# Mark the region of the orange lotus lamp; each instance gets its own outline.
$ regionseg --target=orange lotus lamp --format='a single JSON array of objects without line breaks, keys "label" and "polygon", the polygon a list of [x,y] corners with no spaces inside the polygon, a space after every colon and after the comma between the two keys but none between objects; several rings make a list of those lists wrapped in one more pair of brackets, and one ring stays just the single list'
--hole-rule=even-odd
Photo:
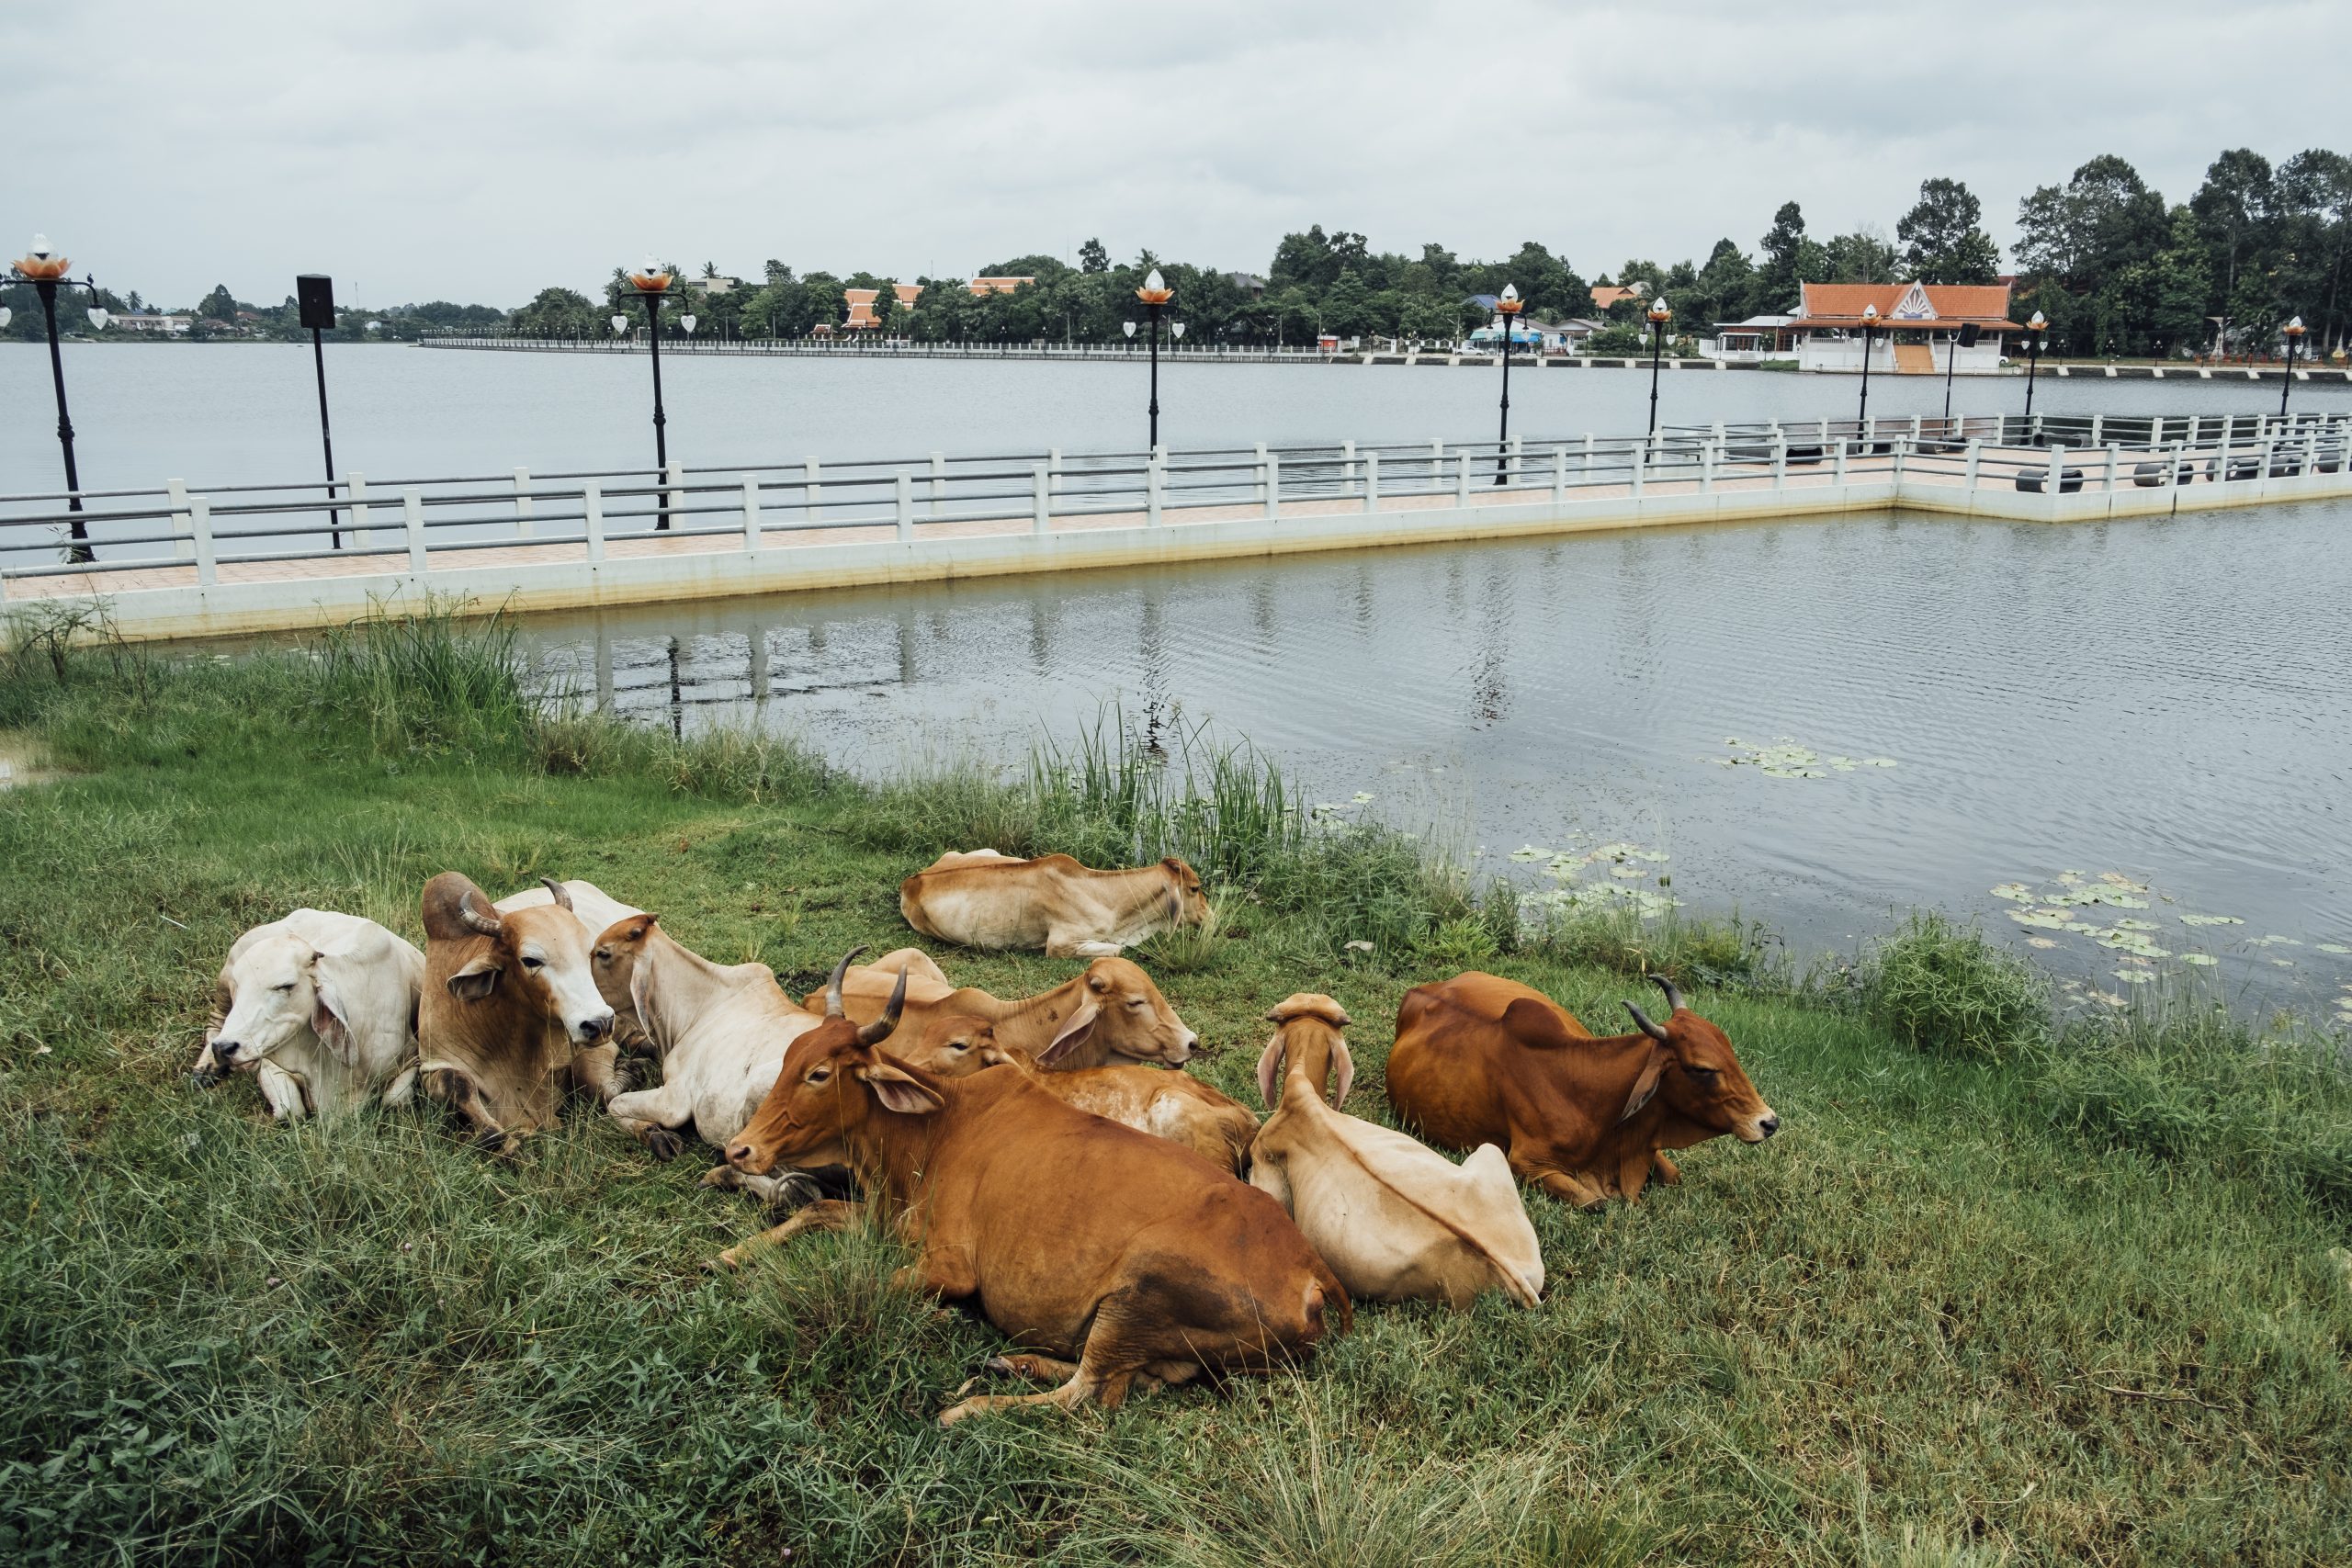
[{"label": "orange lotus lamp", "polygon": [[1652,301],[1645,312],[1645,318],[1653,331],[1653,376],[1650,398],[1648,436],[1654,436],[1657,429],[1659,374],[1661,368],[1664,331],[1672,319],[1672,310],[1661,294]]},{"label": "orange lotus lamp", "polygon": [[28,281],[48,281],[63,277],[70,267],[70,258],[55,253],[45,235],[35,234],[29,253],[15,263],[15,269],[22,279]]},{"label": "orange lotus lamp", "polygon": [[1495,300],[1502,329],[1502,369],[1496,485],[1506,485],[1508,478],[1509,378],[1516,316],[1523,310],[1525,302],[1513,284],[1508,283]]},{"label": "orange lotus lamp", "polygon": [[[1174,289],[1167,285],[1159,270],[1154,267],[1148,274],[1143,285],[1136,290],[1136,297],[1145,307],[1150,321],[1150,389],[1148,411],[1148,450],[1154,453],[1158,451],[1158,422],[1159,412],[1157,392],[1157,355],[1161,312],[1172,298]],[[1129,334],[1133,333],[1133,322],[1125,323]]]},{"label": "orange lotus lamp", "polygon": [[[663,404],[660,360],[661,340],[661,311],[674,275],[650,254],[639,268],[625,275],[644,308],[649,326],[648,344],[651,368],[657,467],[665,475],[668,468],[666,450],[666,415]],[[655,530],[667,530],[671,525],[669,490],[662,491]],[[625,326],[625,317],[616,313],[612,319],[616,334]],[[682,321],[691,334],[695,318],[688,314]]]},{"label": "orange lotus lamp", "polygon": [[1171,299],[1174,290],[1167,286],[1160,272],[1155,267],[1148,276],[1143,286],[1136,289],[1136,298],[1148,308],[1163,307]]},{"label": "orange lotus lamp", "polygon": [[70,564],[87,564],[95,558],[87,541],[86,526],[79,515],[84,509],[63,375],[56,309],[57,294],[61,288],[78,288],[87,290],[93,301],[88,316],[94,327],[104,330],[107,313],[94,302],[99,298],[96,285],[88,278],[74,280],[66,276],[71,260],[56,252],[45,235],[35,234],[28,253],[9,265],[13,280],[31,285],[41,301],[58,416],[57,430],[62,454],[69,512],[75,514],[70,521],[70,540],[65,558]]}]

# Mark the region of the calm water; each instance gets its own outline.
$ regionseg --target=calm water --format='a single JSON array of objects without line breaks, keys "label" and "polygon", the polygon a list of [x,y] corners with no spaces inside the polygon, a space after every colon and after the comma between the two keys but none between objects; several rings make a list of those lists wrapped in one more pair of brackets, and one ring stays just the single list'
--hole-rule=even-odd
[{"label": "calm water", "polygon": [[[1144,443],[1144,367],[1110,364],[789,360],[674,356],[663,362],[671,454],[691,465],[891,457],[1140,449]],[[483,353],[349,344],[326,351],[337,464],[377,479],[608,468],[652,461],[649,363],[641,356]],[[321,466],[311,355],[305,345],[84,344],[63,350],[83,483],[93,489],[145,487],[180,477],[195,487],[308,479]],[[1173,447],[1357,440],[1490,439],[1500,372],[1487,367],[1167,365],[1161,369],[1162,439]],[[1853,377],[1668,371],[1661,382],[1660,419],[1668,423],[1851,415],[1858,388]],[[1623,370],[1526,370],[1512,377],[1513,428],[1529,436],[1637,432],[1646,424],[1649,376]],[[0,344],[0,494],[62,486],[45,347]],[[2276,409],[2278,390],[2250,383],[2043,379],[2035,404],[2053,412],[2248,413]],[[1930,378],[1872,378],[1873,412],[1940,412],[1944,388]],[[1960,378],[1953,406],[1962,414],[2017,410],[2024,401],[2021,379]],[[2295,390],[2304,407],[2352,407],[2352,389],[2310,386]]]},{"label": "calm water", "polygon": [[[2352,969],[2322,943],[2351,949],[2352,644],[2337,634],[2352,588],[2352,504],[2317,503],[2274,511],[2063,528],[1903,517],[1460,546],[676,606],[530,623],[534,653],[625,711],[686,728],[750,713],[869,772],[947,754],[1017,757],[1036,733],[1069,737],[1114,700],[1133,717],[1204,719],[1271,750],[1305,779],[1312,799],[1439,833],[1544,888],[1552,856],[1628,843],[1647,855],[1580,863],[1568,885],[1665,889],[1694,908],[1758,916],[1802,951],[1838,950],[1917,904],[1971,913],[2113,995],[2132,988],[2118,972],[2198,976],[2329,1011]],[[1731,740],[1809,749],[1817,778],[1770,776],[1753,762],[1725,767]],[[2138,965],[2088,934],[2002,919],[2011,908],[2042,908],[2165,954]],[[2052,904],[2108,873],[2148,890],[2106,886],[2128,903]],[[2020,906],[1989,892],[2018,882],[2041,897]],[[765,699],[752,697],[754,644],[763,650]],[[2244,924],[2184,925],[2184,913]]]}]

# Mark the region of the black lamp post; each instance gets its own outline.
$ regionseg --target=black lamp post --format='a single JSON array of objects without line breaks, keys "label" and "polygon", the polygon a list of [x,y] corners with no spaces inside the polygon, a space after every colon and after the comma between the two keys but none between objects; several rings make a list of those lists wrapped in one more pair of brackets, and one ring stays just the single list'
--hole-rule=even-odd
[{"label": "black lamp post", "polygon": [[[62,446],[70,513],[80,513],[83,508],[62,368],[56,310],[57,293],[61,287],[89,289],[95,302],[86,310],[93,328],[104,329],[109,313],[95,303],[96,285],[86,277],[77,280],[65,276],[71,259],[55,254],[45,235],[35,234],[29,253],[11,265],[14,279],[32,285],[42,304],[58,417],[57,433]],[[68,524],[71,541],[65,556],[69,564],[87,564],[94,560],[85,525],[76,517]],[[11,312],[0,312],[0,326],[5,326]]]},{"label": "black lamp post", "polygon": [[[663,405],[660,363],[661,310],[674,276],[650,256],[639,271],[628,275],[628,281],[645,310],[649,330],[653,400],[653,423],[656,439],[657,468],[666,478],[666,416]],[[667,530],[671,525],[667,493],[664,490],[656,525],[657,531]],[[697,319],[690,312],[681,316],[681,324],[691,336]],[[626,329],[628,317],[617,313],[612,320],[616,333]]]},{"label": "black lamp post", "polygon": [[2283,421],[2288,412],[2289,394],[2291,388],[2296,354],[2306,329],[2299,315],[2291,319],[2283,329],[2286,342],[2285,372],[2281,394],[2280,417]]},{"label": "black lamp post", "polygon": [[2030,355],[2029,382],[2024,411],[2030,432],[2033,396],[2039,359],[2048,324],[2042,311],[2037,310],[2028,322],[2028,344]]},{"label": "black lamp post", "polygon": [[1508,284],[1497,300],[1497,309],[1503,331],[1502,368],[1498,464],[1495,483],[1498,488],[1506,484],[1508,461],[1509,382],[1512,346],[1517,316],[1525,306],[1513,284]]},{"label": "black lamp post", "polygon": [[[322,350],[322,332],[335,327],[331,278],[322,275],[297,275],[299,321],[301,326],[310,330],[313,342],[315,371],[328,499],[333,502],[336,491]],[[331,545],[340,550],[339,510],[330,505]]]},{"label": "black lamp post", "polygon": [[1867,404],[1873,336],[1879,319],[1874,304],[1865,306],[1861,318],[1863,340],[1862,370],[1858,414],[1858,433],[1866,453],[1870,450],[1870,430],[1867,414]]},{"label": "black lamp post", "polygon": [[1659,372],[1662,367],[1663,334],[1673,315],[1662,295],[1651,304],[1645,315],[1653,333],[1653,382],[1650,396],[1649,421],[1649,434],[1654,436],[1657,423]]},{"label": "black lamp post", "polygon": [[[1159,407],[1157,393],[1157,356],[1161,312],[1172,297],[1173,289],[1166,285],[1161,274],[1155,266],[1135,296],[1145,307],[1149,318],[1150,388],[1148,412],[1149,437],[1148,451],[1157,453]],[[1130,322],[1125,324],[1131,336],[1135,325]]]}]

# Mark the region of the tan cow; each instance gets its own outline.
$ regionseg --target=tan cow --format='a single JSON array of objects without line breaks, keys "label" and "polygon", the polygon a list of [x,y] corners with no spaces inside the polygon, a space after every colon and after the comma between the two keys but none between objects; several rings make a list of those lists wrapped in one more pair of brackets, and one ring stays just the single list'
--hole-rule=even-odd
[{"label": "tan cow", "polygon": [[1035,1076],[1041,1087],[1066,1104],[1186,1147],[1221,1168],[1245,1174],[1259,1122],[1248,1108],[1210,1085],[1185,1073],[1136,1065],[1103,1066],[1069,1071],[1042,1071],[1029,1053],[1000,1044],[993,1026],[975,1015],[933,1014],[919,1033],[903,1028],[891,1041],[892,1055],[906,1065],[943,1077],[962,1077],[1001,1064]]},{"label": "tan cow", "polygon": [[[905,1016],[918,1030],[936,1015],[965,1014],[979,1017],[993,1025],[1001,1046],[1027,1054],[1042,1070],[1065,1071],[1104,1066],[1115,1060],[1154,1062],[1180,1067],[1197,1053],[1200,1038],[1182,1020],[1142,968],[1129,959],[1097,958],[1080,976],[1031,998],[1007,1001],[974,987],[954,988],[912,968],[908,978]],[[850,970],[842,982],[849,1017],[862,1023],[878,1016],[910,949],[887,955],[875,964]],[[804,1006],[815,1011],[825,1004],[821,991],[805,998]]]},{"label": "tan cow", "polygon": [[427,965],[419,1010],[420,1085],[429,1098],[452,1105],[476,1127],[478,1146],[506,1156],[516,1152],[524,1137],[554,1124],[567,1089],[586,1088],[606,1102],[628,1088],[612,1040],[616,1016],[595,989],[589,956],[593,936],[571,908],[570,894],[550,880],[551,905],[500,912],[469,878],[447,871],[426,883],[421,902]]},{"label": "tan cow", "polygon": [[411,943],[372,919],[334,912],[298,908],[282,919],[248,930],[234,942],[216,982],[218,1026],[209,1032],[194,1074],[199,1086],[215,1081],[222,1070],[252,1072],[276,1120],[294,1122],[313,1114],[334,1117],[379,1098],[389,1108],[409,1103],[417,1076],[416,1020],[424,958]]},{"label": "tan cow", "polygon": [[[990,1370],[1065,1382],[1048,1393],[968,1397],[942,1413],[942,1424],[1018,1404],[1119,1405],[1132,1388],[1187,1382],[1204,1371],[1261,1371],[1306,1358],[1336,1315],[1343,1331],[1351,1314],[1344,1289],[1277,1203],[1172,1145],[1080,1111],[1047,1094],[1033,1076],[1006,1066],[952,1080],[903,1066],[878,1049],[890,1032],[881,1021],[860,1028],[844,1017],[836,987],[823,1024],[793,1043],[770,1096],[727,1156],[745,1172],[847,1164],[918,1256],[899,1281],[947,1302],[970,1301],[1026,1353],[991,1359]],[[841,1224],[848,1205],[813,1204],[767,1238]]]},{"label": "tan cow", "polygon": [[1039,949],[1053,956],[1105,957],[1160,931],[1207,921],[1211,909],[1199,878],[1182,860],[1171,856],[1152,866],[1110,871],[1090,869],[1068,855],[1056,854],[1027,861],[980,850],[944,856],[901,885],[901,912],[913,930],[938,940],[985,949]]},{"label": "tan cow", "polygon": [[1689,1010],[1673,982],[1655,976],[1670,1010],[1663,1025],[1625,1001],[1637,1032],[1596,1038],[1566,1010],[1533,988],[1493,975],[1474,972],[1409,991],[1402,1001],[1385,1077],[1389,1099],[1406,1122],[1445,1147],[1502,1145],[1519,1179],[1588,1211],[1600,1209],[1612,1195],[1635,1202],[1651,1174],[1671,1184],[1680,1176],[1668,1153],[1727,1133],[1748,1144],[1760,1143],[1779,1131],[1781,1121],[1750,1082],[1721,1029]]},{"label": "tan cow", "polygon": [[[1535,1306],[1545,1280],[1540,1247],[1506,1156],[1493,1144],[1481,1145],[1460,1167],[1406,1134],[1347,1115],[1340,1110],[1353,1077],[1353,1064],[1341,1032],[1351,1021],[1334,998],[1317,994],[1295,994],[1265,1015],[1279,1027],[1258,1064],[1261,1092],[1272,1113],[1251,1149],[1250,1182],[1283,1203],[1355,1300],[1434,1299],[1462,1309],[1484,1291],[1500,1289],[1521,1306]],[[1323,1096],[1334,1068],[1338,1084],[1328,1104]]]}]

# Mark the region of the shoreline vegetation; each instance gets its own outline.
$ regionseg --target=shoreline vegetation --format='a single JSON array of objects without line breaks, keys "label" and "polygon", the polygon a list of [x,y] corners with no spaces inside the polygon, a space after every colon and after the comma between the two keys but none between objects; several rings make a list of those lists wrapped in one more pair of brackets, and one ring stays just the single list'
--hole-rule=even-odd
[{"label": "shoreline vegetation", "polygon": [[[285,651],[179,658],[12,625],[0,660],[0,741],[51,779],[0,794],[0,1557],[20,1562],[1567,1563],[2330,1562],[2352,1558],[2352,1089],[2338,1044],[2174,996],[2100,1020],[2055,1016],[2046,976],[1967,924],[1925,910],[1852,962],[1796,969],[1755,926],[1543,908],[1393,829],[1319,820],[1271,758],[1196,732],[1153,744],[1117,718],[1036,749],[1027,771],[852,779],[789,739],[732,728],[681,739],[595,717],[527,689],[508,626],[427,614],[341,630]],[[884,1235],[808,1238],[723,1279],[701,1265],[761,1223],[755,1209],[696,1185],[710,1150],[660,1166],[585,1101],[511,1166],[483,1160],[428,1111],[274,1128],[245,1080],[200,1093],[187,1084],[220,961],[238,931],[302,903],[369,916],[413,936],[424,878],[454,868],[502,893],[545,874],[594,880],[718,961],[768,963],[798,990],[854,943],[900,942],[897,881],[939,850],[980,845],[1112,863],[1183,853],[1215,890],[1219,920],[1136,951],[1211,1051],[1197,1070],[1249,1104],[1265,1006],[1294,990],[1329,991],[1356,1017],[1357,1113],[1394,1123],[1382,1089],[1390,1019],[1408,986],[1476,966],[1529,980],[1606,1031],[1645,970],[1669,973],[1727,1032],[1788,1129],[1768,1145],[1693,1150],[1681,1184],[1595,1217],[1529,1198],[1553,1284],[1536,1311],[1373,1307],[1297,1372],[1139,1397],[1114,1416],[1017,1416],[937,1431],[937,1405],[1000,1343],[985,1324],[888,1290],[903,1253]],[[1074,961],[943,952],[956,980],[1022,994],[1066,977]]]}]

